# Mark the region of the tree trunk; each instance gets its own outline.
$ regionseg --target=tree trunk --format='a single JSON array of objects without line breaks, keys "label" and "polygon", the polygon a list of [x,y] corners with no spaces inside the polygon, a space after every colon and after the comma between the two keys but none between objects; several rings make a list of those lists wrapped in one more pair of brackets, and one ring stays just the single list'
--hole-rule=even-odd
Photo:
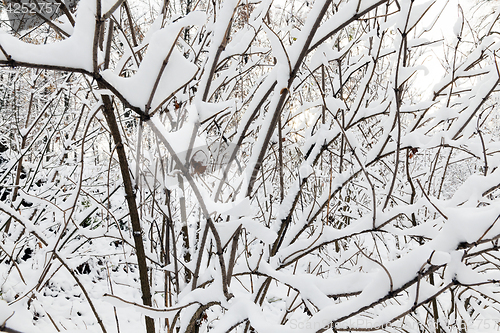
[{"label": "tree trunk", "polygon": [[[129,210],[137,258],[140,280],[143,304],[147,306],[152,306],[152,302],[148,275],[148,271],[142,236],[142,231],[134,192],[127,159],[124,147],[121,138],[111,99],[106,95],[102,96],[104,105],[103,112],[112,136],[115,143],[121,172],[126,195],[125,196]],[[147,316],[145,319],[147,333],[155,333],[154,320]]]}]

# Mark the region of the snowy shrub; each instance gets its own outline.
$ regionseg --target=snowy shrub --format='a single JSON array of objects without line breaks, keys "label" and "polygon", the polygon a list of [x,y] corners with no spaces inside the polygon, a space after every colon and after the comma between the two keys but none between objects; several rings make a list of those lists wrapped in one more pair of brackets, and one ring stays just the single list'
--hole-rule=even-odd
[{"label": "snowy shrub", "polygon": [[[500,8],[493,0],[464,8],[445,0],[190,1],[148,1],[81,0],[77,3],[56,0],[52,5],[25,6],[36,25],[24,30],[16,22],[3,22],[0,43],[0,328],[23,332],[89,331],[94,332],[312,332],[337,331],[438,332],[488,332],[500,330],[500,260],[498,256],[500,232],[500,142],[498,101],[500,32]],[[58,4],[58,18],[43,12]]]}]

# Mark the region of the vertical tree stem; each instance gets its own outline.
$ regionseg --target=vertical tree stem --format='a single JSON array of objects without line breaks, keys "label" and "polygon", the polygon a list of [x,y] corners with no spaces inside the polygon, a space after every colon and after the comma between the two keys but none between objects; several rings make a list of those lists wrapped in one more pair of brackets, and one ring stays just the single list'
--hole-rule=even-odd
[{"label": "vertical tree stem", "polygon": [[[129,210],[137,258],[142,295],[143,305],[152,306],[152,301],[147,270],[146,257],[142,237],[142,233],[137,205],[135,199],[135,195],[129,170],[129,166],[116,119],[113,109],[112,100],[106,95],[102,96],[104,105],[103,112],[112,136],[115,143],[122,177],[126,195],[125,196]],[[155,331],[153,318],[147,317],[145,319],[147,333],[154,333]]]}]

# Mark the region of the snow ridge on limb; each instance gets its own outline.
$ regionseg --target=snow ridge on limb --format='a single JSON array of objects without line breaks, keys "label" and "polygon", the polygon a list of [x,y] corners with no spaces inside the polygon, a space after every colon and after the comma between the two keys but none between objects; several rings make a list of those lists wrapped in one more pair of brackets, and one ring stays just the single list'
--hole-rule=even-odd
[{"label": "snow ridge on limb", "polygon": [[11,63],[13,64],[51,68],[63,68],[69,71],[82,71],[92,73],[92,49],[95,26],[95,1],[89,0],[83,0],[78,8],[78,13],[73,32],[67,39],[46,45],[36,45],[24,42],[16,38],[5,32],[0,32],[0,44],[2,52],[0,55],[0,61],[7,64]]}]

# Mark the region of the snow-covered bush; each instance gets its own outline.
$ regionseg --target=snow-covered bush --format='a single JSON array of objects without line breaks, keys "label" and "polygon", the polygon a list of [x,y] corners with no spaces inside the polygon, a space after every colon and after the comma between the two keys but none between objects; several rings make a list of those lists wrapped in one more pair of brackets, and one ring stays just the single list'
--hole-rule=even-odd
[{"label": "snow-covered bush", "polygon": [[499,330],[500,275],[498,254],[500,232],[498,103],[500,10],[494,2],[484,2],[469,10],[443,0],[200,1],[135,2],[107,0],[79,0],[76,10],[60,2],[61,17],[50,19],[41,6],[31,10],[45,23],[21,33],[5,26],[0,36],[0,144],[0,327],[17,331],[166,332],[321,332],[328,331],[476,332]]}]

